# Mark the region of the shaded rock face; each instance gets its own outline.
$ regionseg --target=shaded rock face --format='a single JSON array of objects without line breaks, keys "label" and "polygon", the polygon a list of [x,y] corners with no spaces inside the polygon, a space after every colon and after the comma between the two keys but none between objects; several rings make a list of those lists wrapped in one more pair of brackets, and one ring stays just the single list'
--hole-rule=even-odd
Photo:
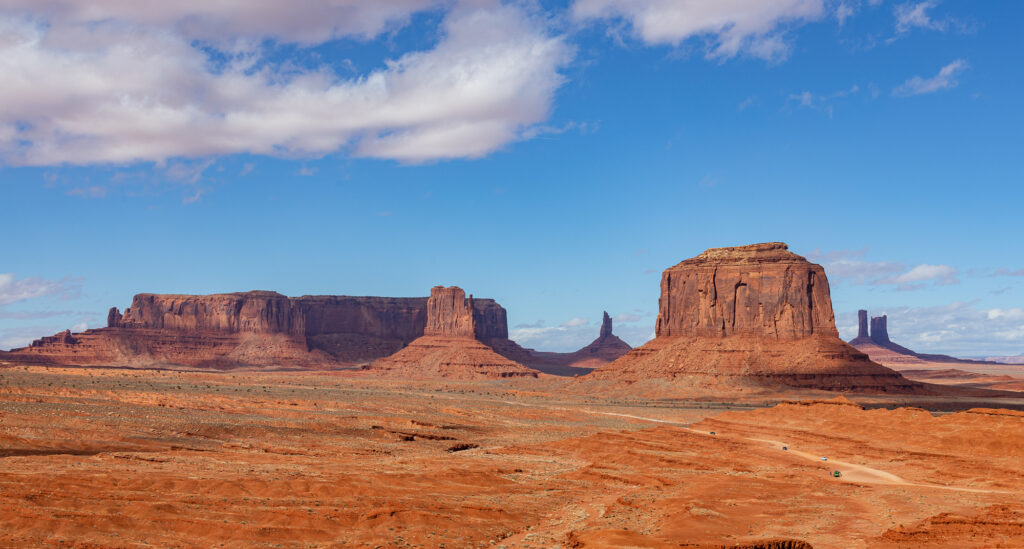
[{"label": "shaded rock face", "polygon": [[666,379],[685,386],[721,387],[778,385],[835,390],[883,392],[916,392],[922,388],[891,370],[871,362],[867,356],[841,341],[835,328],[828,283],[822,268],[791,252],[783,243],[769,243],[729,248],[710,249],[663,272],[655,339],[583,378],[629,381]]},{"label": "shaded rock face", "polygon": [[612,335],[612,319],[605,310],[603,316],[602,324],[599,336],[599,339],[605,339]]},{"label": "shaded rock face", "polygon": [[880,317],[871,317],[871,326],[870,339],[878,344],[883,345],[890,343],[889,336],[887,330],[887,314]]},{"label": "shaded rock face", "polygon": [[[148,365],[220,368],[239,366],[280,367],[328,367],[365,362],[393,354],[426,332],[429,298],[352,297],[348,296],[306,296],[290,298],[274,292],[253,292],[206,295],[179,295],[137,294],[123,315],[116,307],[108,312],[107,327],[86,332],[41,338],[28,347],[3,354],[3,361],[48,364],[141,366]],[[472,314],[463,313],[462,324],[470,323],[476,333],[493,337],[496,342],[514,346],[508,339],[506,310],[491,299],[465,300]]]},{"label": "shaded rock face", "polygon": [[868,323],[868,315],[866,310],[858,310],[858,339],[863,338],[869,338]]},{"label": "shaded rock face", "polygon": [[[471,295],[468,299],[462,288],[454,287],[434,286],[427,301],[427,318],[423,337],[417,338],[395,354],[375,361],[363,369],[369,374],[405,378],[486,379],[516,377],[536,377],[537,372],[502,355],[485,342],[512,344],[499,347],[507,351],[518,346],[506,339],[486,337],[502,331],[480,327],[489,323],[505,322],[505,311],[493,301],[480,308]],[[507,335],[507,325],[503,330]]]},{"label": "shaded rock face", "polygon": [[774,339],[796,339],[818,334],[837,336],[828,285],[822,268],[789,251],[784,243],[768,243],[730,248],[710,249],[663,272],[656,332],[657,337],[689,336],[700,337],[722,337],[743,334]]},{"label": "shaded rock face", "polygon": [[122,315],[117,307],[112,307],[108,312],[107,323],[107,327],[112,328],[116,328],[121,327]]}]

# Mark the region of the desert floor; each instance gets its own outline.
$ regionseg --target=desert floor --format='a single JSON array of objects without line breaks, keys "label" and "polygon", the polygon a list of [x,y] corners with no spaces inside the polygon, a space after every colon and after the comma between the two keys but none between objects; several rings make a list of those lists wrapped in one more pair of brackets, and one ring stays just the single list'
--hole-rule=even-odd
[{"label": "desert floor", "polygon": [[0,547],[678,547],[845,548],[868,547],[1024,547],[1024,413],[990,409],[949,413],[967,407],[1024,409],[1024,399],[960,402],[955,399],[910,401],[896,397],[850,397],[873,410],[842,401],[779,404],[780,400],[834,398],[829,394],[761,395],[732,399],[601,398],[580,393],[571,381],[547,377],[530,381],[403,382],[369,379],[345,373],[193,373],[147,370],[16,367],[0,369]]}]

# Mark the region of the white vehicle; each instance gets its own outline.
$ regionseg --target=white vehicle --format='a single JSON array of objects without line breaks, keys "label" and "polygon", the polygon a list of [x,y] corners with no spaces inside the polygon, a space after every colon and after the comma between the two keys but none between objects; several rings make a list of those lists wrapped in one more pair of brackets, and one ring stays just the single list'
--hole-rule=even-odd
[{"label": "white vehicle", "polygon": [[822,460],[823,462],[828,460],[828,458],[824,456],[822,456],[821,458],[821,462]]}]

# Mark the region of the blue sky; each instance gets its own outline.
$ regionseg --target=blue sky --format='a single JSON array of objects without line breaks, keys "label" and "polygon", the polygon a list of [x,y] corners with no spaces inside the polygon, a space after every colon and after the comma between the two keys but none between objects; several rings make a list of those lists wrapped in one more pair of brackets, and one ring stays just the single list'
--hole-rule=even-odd
[{"label": "blue sky", "polygon": [[602,309],[616,317],[616,332],[636,346],[652,336],[661,270],[711,247],[777,240],[826,267],[841,335],[852,338],[857,308],[889,314],[892,339],[918,350],[970,356],[1024,354],[1024,250],[1019,219],[1022,201],[1022,68],[1018,33],[1024,5],[1015,2],[828,0],[584,0],[541,2],[398,0],[391,2],[312,2],[286,11],[270,0],[127,7],[113,0],[89,3],[0,0],[0,229],[5,236],[0,273],[0,349],[60,330],[102,326],[108,306],[125,307],[135,292],[200,293],[269,289],[286,294],[425,295],[434,284],[457,284],[476,296],[496,298],[507,308],[514,339],[542,350],[574,350],[596,337]]}]

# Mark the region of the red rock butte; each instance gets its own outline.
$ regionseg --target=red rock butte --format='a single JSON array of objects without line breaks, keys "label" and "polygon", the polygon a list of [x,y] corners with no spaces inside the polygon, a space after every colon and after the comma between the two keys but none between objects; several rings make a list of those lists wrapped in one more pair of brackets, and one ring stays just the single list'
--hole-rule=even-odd
[{"label": "red rock butte", "polygon": [[675,384],[694,387],[783,385],[793,387],[870,392],[918,392],[923,387],[876,363],[838,338],[827,280],[823,268],[790,251],[785,243],[765,243],[735,247],[710,249],[663,271],[655,339],[591,373],[587,378],[633,382],[648,379],[669,379]]},{"label": "red rock butte", "polygon": [[472,296],[466,297],[464,290],[458,287],[435,286],[431,290],[431,294],[427,301],[427,313],[426,326],[423,336],[412,341],[407,347],[388,357],[377,360],[363,368],[368,374],[414,379],[444,378],[449,379],[479,379],[521,377],[536,377],[538,372],[502,356],[479,339],[488,336],[482,321],[487,309],[478,309]]}]

